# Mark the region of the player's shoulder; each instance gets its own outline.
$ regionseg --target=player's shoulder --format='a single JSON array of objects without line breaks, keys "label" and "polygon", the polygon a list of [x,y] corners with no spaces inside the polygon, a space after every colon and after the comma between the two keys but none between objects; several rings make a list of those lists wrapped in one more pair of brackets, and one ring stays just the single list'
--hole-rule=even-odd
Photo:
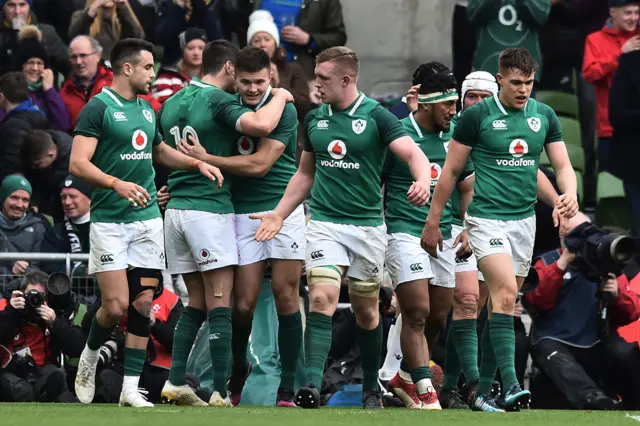
[{"label": "player's shoulder", "polygon": [[109,105],[107,101],[106,95],[102,92],[89,99],[89,100],[85,105],[83,109],[94,110],[103,110],[103,111],[107,109]]},{"label": "player's shoulder", "polygon": [[287,102],[283,111],[282,117],[288,119],[297,119],[297,110],[294,105],[293,102]]},{"label": "player's shoulder", "polygon": [[485,98],[485,99],[464,110],[463,112],[458,115],[453,125],[457,127],[462,127],[474,124],[480,124],[485,118],[489,117],[493,114],[491,106],[491,103],[495,104],[494,98]]},{"label": "player's shoulder", "polygon": [[[306,114],[303,123],[303,127],[308,128],[314,121],[321,120],[323,116],[328,118],[329,115],[328,112],[324,112],[321,110],[326,109],[326,104],[321,104],[316,108],[312,109]],[[328,128],[328,124],[324,123],[323,126],[326,124]]]},{"label": "player's shoulder", "polygon": [[528,113],[529,112],[545,115],[556,114],[552,107],[542,102],[532,98],[530,98],[527,104]]}]

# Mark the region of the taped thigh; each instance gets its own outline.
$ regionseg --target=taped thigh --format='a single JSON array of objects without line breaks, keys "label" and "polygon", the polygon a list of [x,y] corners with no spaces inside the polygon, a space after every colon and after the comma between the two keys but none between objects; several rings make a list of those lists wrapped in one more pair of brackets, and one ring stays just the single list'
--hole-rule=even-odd
[{"label": "taped thigh", "polygon": [[319,266],[307,270],[307,282],[310,288],[316,285],[328,285],[333,286],[339,289],[341,285],[344,268],[340,266]]},{"label": "taped thigh", "polygon": [[379,298],[380,284],[379,282],[366,281],[355,279],[349,276],[348,288],[349,286],[349,294],[351,295],[363,297]]}]

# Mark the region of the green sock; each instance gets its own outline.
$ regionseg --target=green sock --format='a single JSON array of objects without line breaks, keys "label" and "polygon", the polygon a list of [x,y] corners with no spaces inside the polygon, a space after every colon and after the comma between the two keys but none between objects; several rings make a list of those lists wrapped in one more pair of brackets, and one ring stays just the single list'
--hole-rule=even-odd
[{"label": "green sock", "polygon": [[444,389],[453,389],[458,387],[459,376],[462,371],[454,339],[454,325],[456,321],[452,321],[449,327],[446,338],[445,345],[444,377],[442,387]]},{"label": "green sock", "polygon": [[124,376],[134,376],[138,377],[141,375],[146,358],[146,350],[140,349],[136,349],[125,347],[124,350]]},{"label": "green sock", "polygon": [[229,361],[231,349],[232,333],[230,308],[222,307],[224,308],[215,308],[208,312],[209,336],[209,347],[211,356],[213,372],[213,390],[219,392],[221,396],[226,397],[227,393],[226,383],[228,378]]},{"label": "green sock", "polygon": [[301,351],[303,338],[301,317],[300,310],[290,315],[278,315],[279,322],[278,335],[278,346],[280,355],[281,373],[281,377],[280,388],[293,390],[295,381],[297,363]]},{"label": "green sock", "polygon": [[419,382],[420,380],[425,379],[430,379],[432,378],[431,373],[429,366],[422,366],[424,367],[419,367],[412,370],[411,373],[411,377],[412,381],[414,384]]},{"label": "green sock", "polygon": [[508,390],[514,385],[519,384],[515,370],[515,342],[514,319],[512,315],[498,313],[494,313],[489,324],[489,330],[494,351],[500,371],[504,389]]},{"label": "green sock", "polygon": [[99,324],[97,320],[97,315],[93,318],[87,342],[87,347],[91,350],[97,351],[108,339],[112,331],[113,327],[106,328]]},{"label": "green sock", "polygon": [[252,329],[252,318],[247,324],[239,325],[235,322],[232,321],[232,339],[231,343],[233,376],[244,377],[248,368],[247,353],[248,343]]},{"label": "green sock", "polygon": [[477,394],[482,395],[488,395],[491,391],[497,369],[497,364],[491,340],[489,329],[490,319],[487,319],[484,326],[481,338],[481,350],[482,354],[479,372],[479,381],[477,390]]},{"label": "green sock", "polygon": [[466,320],[460,320],[452,321],[453,342],[456,349],[461,367],[467,382],[475,382],[479,378],[478,359],[477,319],[468,319]]},{"label": "green sock", "polygon": [[404,354],[400,364],[400,370],[407,373],[410,373],[410,369],[407,362],[405,356],[404,358]]},{"label": "green sock", "polygon": [[372,330],[366,330],[358,326],[356,335],[358,344],[360,349],[361,361],[363,372],[363,390],[378,390],[378,371],[380,367],[381,351],[383,334],[382,329],[382,323],[380,320],[378,326]]},{"label": "green sock", "polygon": [[319,388],[321,387],[325,364],[327,359],[331,344],[332,317],[320,313],[310,312],[307,318],[304,342],[305,354],[305,363],[307,371],[307,382],[314,385]]},{"label": "green sock", "polygon": [[168,379],[170,383],[176,386],[181,386],[186,384],[186,366],[190,352],[192,348],[198,332],[206,316],[205,312],[199,310],[188,306],[184,310],[179,319],[175,330],[173,343],[171,367]]}]

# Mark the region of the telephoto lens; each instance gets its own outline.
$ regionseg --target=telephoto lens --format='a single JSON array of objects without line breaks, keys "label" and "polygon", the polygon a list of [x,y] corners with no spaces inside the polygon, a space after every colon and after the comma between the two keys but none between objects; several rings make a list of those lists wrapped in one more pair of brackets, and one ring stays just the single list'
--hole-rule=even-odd
[{"label": "telephoto lens", "polygon": [[99,354],[98,366],[102,366],[110,362],[117,352],[117,344],[115,340],[109,340],[103,344],[100,349]]}]

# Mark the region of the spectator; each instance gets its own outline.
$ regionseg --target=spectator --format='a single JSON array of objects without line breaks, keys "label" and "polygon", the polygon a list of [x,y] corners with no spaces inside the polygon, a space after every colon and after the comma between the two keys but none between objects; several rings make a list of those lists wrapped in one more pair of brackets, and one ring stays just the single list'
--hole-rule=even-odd
[{"label": "spectator", "polygon": [[[27,274],[24,278],[19,289],[13,292],[9,301],[0,299],[0,345],[6,346],[13,357],[11,364],[0,371],[0,400],[10,402],[75,402],[75,397],[68,390],[64,371],[58,364],[57,358],[60,352],[71,358],[79,357],[85,344],[86,338],[80,328],[75,326],[69,318],[70,312],[65,315],[49,306],[47,284],[48,275],[38,271]],[[33,297],[25,297],[28,292],[38,292],[41,304],[37,308],[29,301]]]},{"label": "spectator", "polygon": [[39,17],[41,22],[48,24],[54,27],[57,34],[67,46],[70,40],[68,33],[69,26],[72,15],[74,11],[84,8],[84,0],[35,0],[32,5],[32,10],[35,15]]},{"label": "spectator", "polygon": [[[0,202],[2,206],[0,213],[0,252],[7,252],[30,253],[39,252],[44,235],[49,224],[42,216],[29,210],[29,204],[32,191],[31,185],[23,176],[17,175],[6,176],[0,185]],[[13,275],[21,275],[27,272],[30,266],[29,261],[19,260],[14,263],[10,270]]]},{"label": "spectator", "polygon": [[84,10],[74,12],[71,18],[71,22],[69,28],[69,37],[74,38],[80,35],[89,35],[97,40],[102,47],[102,56],[104,60],[108,60],[112,48],[120,39],[131,38],[144,38],[144,33],[142,27],[127,0],[87,0]]},{"label": "spectator", "polygon": [[635,236],[640,236],[640,175],[637,169],[637,160],[640,156],[640,145],[638,140],[640,133],[640,79],[638,79],[638,70],[640,70],[640,50],[635,50],[620,56],[619,67],[616,72],[611,87],[609,102],[609,117],[613,126],[612,157],[611,171],[623,180],[626,195],[631,205]]},{"label": "spectator", "polygon": [[202,54],[207,41],[206,32],[199,28],[189,28],[180,34],[180,47],[182,51],[182,57],[175,66],[167,66],[160,69],[157,77],[152,86],[152,92],[155,99],[161,103],[190,83],[192,77],[200,77],[202,72]]},{"label": "spectator", "polygon": [[155,33],[155,42],[163,46],[164,50],[162,63],[163,67],[175,65],[182,55],[182,50],[179,43],[179,34],[189,28],[200,28],[205,30],[208,40],[216,40],[222,38],[220,30],[220,17],[218,13],[218,1],[204,0],[158,0],[158,18]]},{"label": "spectator", "polygon": [[[41,42],[42,34],[38,28],[28,24],[19,31],[18,40],[18,51],[15,55],[16,70],[24,73],[28,84],[29,96],[37,107],[45,113],[52,129],[66,132],[70,130],[69,116],[59,92],[54,86],[54,75],[48,64],[48,56]],[[6,114],[3,110],[0,114],[0,121]]]},{"label": "spectator", "polygon": [[498,57],[505,48],[512,47],[522,47],[529,50],[540,65],[535,77],[536,81],[540,81],[542,65],[541,56],[538,40],[538,30],[540,26],[546,23],[550,12],[550,0],[504,0],[499,2],[492,0],[469,0],[467,10],[469,21],[477,28],[477,43],[473,63],[475,70],[487,71],[493,75],[498,74]]},{"label": "spectator", "polygon": [[311,107],[309,89],[306,77],[300,65],[294,62],[288,63],[286,59],[286,53],[280,45],[280,37],[272,16],[268,11],[260,10],[253,13],[250,18],[250,24],[247,34],[247,39],[250,45],[260,48],[268,54],[272,62],[272,86],[281,87],[291,92],[294,98],[294,104],[296,108],[299,122],[298,141],[298,148],[297,152],[298,160],[301,154],[304,135],[302,128],[304,120]]},{"label": "spectator", "polygon": [[614,73],[618,66],[618,58],[620,54],[640,49],[640,38],[638,28],[640,6],[629,0],[609,0],[610,10],[610,17],[605,25],[601,30],[591,34],[586,39],[584,60],[582,71],[585,79],[595,86],[597,103],[596,114],[597,118],[598,152],[599,169],[603,171],[609,171],[611,164],[611,138],[613,134],[613,129],[608,115],[609,95]]},{"label": "spectator", "polygon": [[[103,87],[112,85],[113,73],[107,66],[100,62],[102,48],[95,38],[88,36],[77,36],[70,44],[69,52],[73,69],[72,73],[62,86],[61,95],[66,108],[70,115],[71,127],[74,128],[79,114],[82,109],[92,97],[101,92]],[[149,102],[157,113],[161,106],[150,94],[141,97]]]},{"label": "spectator", "polygon": [[254,0],[255,8],[268,10],[271,14],[277,27],[280,31],[280,37],[287,52],[287,61],[295,60],[303,69],[308,80],[314,79],[315,59],[320,52],[331,47],[345,45],[347,38],[340,0],[307,0],[295,2],[283,2],[276,0]]},{"label": "spectator", "polygon": [[66,76],[70,71],[70,64],[66,52],[66,46],[57,34],[52,26],[38,23],[36,16],[31,10],[32,0],[0,0],[2,7],[0,14],[0,22],[4,23],[0,29],[0,74],[13,70],[15,66],[14,61],[14,54],[18,52],[17,43],[17,39],[18,31],[24,26],[28,24],[35,25],[40,29],[43,35],[42,42],[51,61],[54,72],[59,72]]},{"label": "spectator", "polygon": [[[60,197],[65,216],[63,220],[56,223],[45,232],[40,251],[44,253],[89,253],[90,234],[89,230],[90,220],[90,204],[92,187],[88,184],[69,174],[60,189]],[[43,270],[49,273],[64,271],[65,264],[52,262],[40,266]]]},{"label": "spectator", "polygon": [[[537,282],[533,290],[525,294],[523,299],[524,305],[533,316],[532,339],[532,355],[535,363],[562,394],[574,409],[618,409],[617,396],[620,395],[627,409],[635,410],[640,408],[640,395],[637,391],[640,381],[640,352],[637,345],[625,342],[616,332],[617,328],[636,321],[640,318],[640,298],[629,289],[629,282],[640,279],[637,266],[625,268],[625,272],[617,280],[613,273],[600,291],[600,283],[590,278],[591,274],[579,263],[575,263],[576,256],[567,250],[558,249],[544,254],[534,267],[534,279],[529,278],[528,283]],[[561,226],[560,233],[563,240],[570,231],[581,232],[589,223],[588,217],[581,212]],[[607,323],[600,323],[601,300],[607,293],[609,297]]]},{"label": "spectator", "polygon": [[27,80],[22,72],[11,72],[0,76],[0,106],[7,114],[0,123],[0,169],[0,180],[11,174],[20,173],[23,169],[22,160],[20,155],[23,136],[30,129],[45,129],[49,128],[49,122],[43,111],[38,108],[29,97]]},{"label": "spectator", "polygon": [[37,207],[40,213],[52,216],[56,223],[64,218],[60,202],[59,191],[69,172],[69,161],[73,139],[68,134],[52,130],[32,130],[25,135],[21,151],[25,168],[24,172],[25,176],[34,188],[31,205]]}]

